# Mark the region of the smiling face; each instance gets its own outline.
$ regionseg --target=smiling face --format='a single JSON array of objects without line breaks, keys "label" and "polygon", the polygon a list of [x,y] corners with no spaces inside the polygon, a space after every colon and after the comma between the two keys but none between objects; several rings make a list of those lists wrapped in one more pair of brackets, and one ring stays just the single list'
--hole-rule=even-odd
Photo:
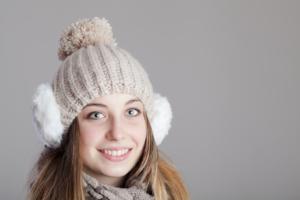
[{"label": "smiling face", "polygon": [[98,97],[95,99],[82,109],[78,116],[78,121],[80,133],[80,155],[83,162],[84,171],[96,178],[102,183],[112,185],[119,186],[122,182],[124,177],[134,166],[137,162],[142,152],[145,142],[147,129],[144,114],[144,108],[142,102],[133,96],[125,94],[114,94],[106,96]]}]

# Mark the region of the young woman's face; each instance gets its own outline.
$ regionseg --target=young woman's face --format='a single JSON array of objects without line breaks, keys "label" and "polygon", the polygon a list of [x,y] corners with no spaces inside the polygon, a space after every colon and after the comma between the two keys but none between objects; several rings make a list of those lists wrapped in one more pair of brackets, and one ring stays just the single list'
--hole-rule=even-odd
[{"label": "young woman's face", "polygon": [[144,108],[142,102],[133,96],[125,94],[113,94],[108,96],[98,97],[95,99],[82,109],[78,116],[79,127],[80,131],[80,155],[83,162],[84,170],[104,184],[117,185],[121,184],[123,178],[134,166],[138,160],[142,152],[146,137],[146,125],[144,115],[143,116]]}]

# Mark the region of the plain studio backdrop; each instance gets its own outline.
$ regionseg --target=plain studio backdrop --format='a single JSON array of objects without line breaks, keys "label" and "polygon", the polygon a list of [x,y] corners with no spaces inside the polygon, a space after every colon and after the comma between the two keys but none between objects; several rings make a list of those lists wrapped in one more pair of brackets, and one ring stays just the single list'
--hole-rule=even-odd
[{"label": "plain studio backdrop", "polygon": [[98,0],[74,1],[11,1],[0,2],[0,42],[1,136],[1,156],[0,199],[10,200],[25,199],[26,185],[29,172],[38,157],[42,147],[32,124],[31,101],[36,88],[40,83],[51,81],[60,63],[57,57],[58,40],[63,29],[71,23],[81,18],[98,16],[107,18],[113,28],[113,32],[119,46],[129,51],[142,63],[149,75],[155,90],[168,98],[172,106],[174,116],[169,134],[160,147],[176,165],[187,185],[193,200],[300,200],[300,194],[300,42],[300,1],[274,0],[243,0],[177,1],[173,0],[163,1],[102,1]]}]

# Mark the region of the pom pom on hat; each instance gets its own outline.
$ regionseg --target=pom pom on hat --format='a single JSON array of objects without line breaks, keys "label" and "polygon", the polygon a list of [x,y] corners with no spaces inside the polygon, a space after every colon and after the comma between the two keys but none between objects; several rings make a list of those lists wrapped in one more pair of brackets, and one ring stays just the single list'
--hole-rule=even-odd
[{"label": "pom pom on hat", "polygon": [[95,17],[91,19],[81,19],[73,23],[65,29],[60,39],[59,44],[58,55],[59,59],[63,61],[63,60],[74,52],[83,47],[87,47],[89,45],[95,45],[96,43],[109,44],[107,45],[118,46],[113,36],[112,28],[107,19]]}]

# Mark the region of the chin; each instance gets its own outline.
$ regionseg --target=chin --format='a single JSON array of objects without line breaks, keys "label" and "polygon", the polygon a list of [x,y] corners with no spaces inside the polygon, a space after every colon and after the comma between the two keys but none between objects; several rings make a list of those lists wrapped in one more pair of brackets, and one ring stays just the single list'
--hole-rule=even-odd
[{"label": "chin", "polygon": [[107,169],[102,169],[101,172],[103,175],[111,177],[122,177],[126,175],[130,172],[131,169],[130,168],[126,168],[121,166],[114,166],[116,167],[111,167]]}]

